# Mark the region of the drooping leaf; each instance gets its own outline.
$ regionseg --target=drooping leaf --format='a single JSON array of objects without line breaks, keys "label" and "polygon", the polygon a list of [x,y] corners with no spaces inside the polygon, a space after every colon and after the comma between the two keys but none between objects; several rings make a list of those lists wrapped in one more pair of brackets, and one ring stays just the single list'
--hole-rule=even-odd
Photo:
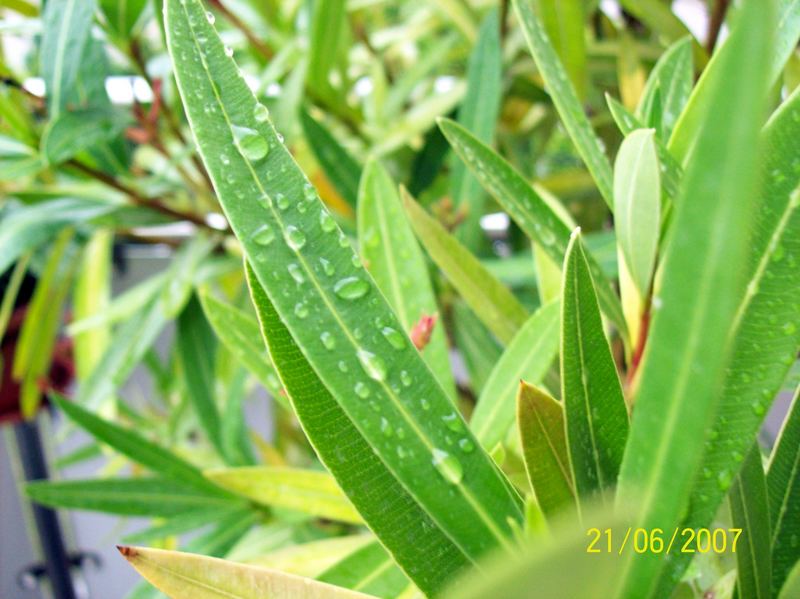
[{"label": "drooping leaf", "polygon": [[475,256],[454,237],[448,233],[442,225],[415,202],[408,194],[401,190],[405,209],[415,233],[436,265],[442,270],[467,304],[501,343],[509,343],[527,319],[527,311],[507,288],[488,272]]},{"label": "drooping leaf", "polygon": [[[502,99],[502,58],[499,20],[496,11],[491,11],[480,27],[476,44],[470,55],[467,68],[467,92],[459,109],[457,119],[460,124],[485,143],[491,145]],[[476,250],[483,235],[480,225],[480,219],[484,214],[485,196],[477,180],[467,170],[462,161],[454,160],[450,176],[450,194],[455,206],[467,212],[465,218],[456,231],[458,239],[472,250]]]},{"label": "drooping leaf", "polygon": [[208,478],[220,486],[263,505],[281,507],[309,514],[313,516],[358,524],[364,522],[329,474],[324,472],[300,469],[254,466],[248,467],[212,470],[204,472]]},{"label": "drooping leaf", "polygon": [[[765,203],[752,220],[747,259],[741,263],[741,270],[747,273],[746,293],[738,299],[731,360],[725,376],[724,387],[704,453],[701,466],[696,475],[686,524],[694,528],[706,527],[712,520],[726,492],[716,477],[704,477],[703,472],[717,472],[724,482],[734,477],[740,465],[732,457],[745,454],[756,436],[772,400],[779,391],[800,347],[800,315],[794,292],[800,283],[800,274],[792,259],[800,254],[800,173],[792,168],[792,160],[800,150],[800,92],[796,91],[773,116],[761,133],[762,161],[759,169],[764,187],[760,195]],[[667,576],[663,577],[662,586],[672,586],[688,563],[688,555],[681,554],[674,560]]]},{"label": "drooping leaf", "polygon": [[745,459],[741,470],[729,493],[733,527],[741,529],[737,544],[736,558],[737,562],[737,584],[738,596],[743,598],[766,599],[771,598],[770,518],[765,479],[760,450],[756,443]]},{"label": "drooping leaf", "polygon": [[100,442],[105,444],[149,470],[166,478],[178,481],[207,493],[226,495],[221,489],[207,480],[197,468],[170,451],[148,440],[134,430],[127,429],[108,420],[103,419],[73,402],[56,395],[52,400],[65,415]]},{"label": "drooping leaf", "polygon": [[654,142],[654,130],[637,130],[626,137],[617,155],[614,176],[615,228],[618,243],[632,278],[642,298],[647,297],[654,268],[660,231],[660,213],[661,209],[659,165]]},{"label": "drooping leaf", "polygon": [[[668,140],[677,119],[682,112],[691,93],[693,81],[692,40],[688,35],[677,41],[660,57],[649,76],[636,114],[649,125],[655,127],[662,139]],[[656,93],[660,101],[660,119],[653,114]]]},{"label": "drooping leaf", "polygon": [[35,502],[49,506],[79,510],[97,511],[114,514],[134,516],[160,516],[167,517],[199,509],[221,509],[238,505],[237,501],[215,494],[205,494],[194,488],[172,480],[161,478],[120,478],[116,479],[100,479],[57,481],[39,481],[27,483],[25,493]]},{"label": "drooping leaf", "polygon": [[[729,266],[745,260],[749,241],[748,223],[756,205],[753,196],[758,125],[767,85],[765,74],[772,20],[769,3],[747,2],[740,21],[747,24],[731,33],[734,51],[723,63],[723,73],[713,92],[715,109],[708,116],[697,146],[701,160],[692,160],[685,175],[682,194],[678,200],[663,264],[663,276],[654,300],[655,314],[652,321],[631,430],[620,475],[619,497],[625,500],[639,497],[637,525],[647,528],[675,529],[688,506],[693,479],[699,470],[703,447],[722,389],[722,379],[730,354],[730,336],[739,297],[744,291],[742,272]],[[649,596],[665,561],[656,554],[629,555],[627,573],[621,587],[623,597]]]},{"label": "drooping leaf", "polygon": [[371,596],[312,580],[261,567],[241,564],[189,553],[134,547],[120,547],[120,552],[143,577],[173,599],[218,599],[222,597],[234,599],[258,599],[267,597],[275,599],[365,599]]},{"label": "drooping leaf", "polygon": [[545,515],[549,518],[575,505],[575,494],[566,441],[563,410],[561,404],[540,388],[523,381],[519,385],[517,400],[517,419],[527,474],[538,504]]},{"label": "drooping leaf", "polygon": [[[76,277],[73,301],[73,316],[77,321],[105,310],[110,302],[111,288],[111,268],[113,233],[109,230],[104,229],[95,232],[85,246],[80,268]],[[110,329],[103,325],[74,336],[75,352],[75,362],[77,375],[80,380],[85,380],[100,360],[110,341]]]},{"label": "drooping leaf", "polygon": [[95,109],[84,109],[86,110],[64,112],[50,122],[43,133],[41,141],[41,153],[50,165],[55,165],[66,161],[83,151],[96,147],[114,137],[125,124],[124,120],[110,112],[106,113],[100,113]]},{"label": "drooping leaf", "polygon": [[[563,220],[518,172],[492,149],[481,143],[468,132],[452,121],[441,119],[439,125],[454,149],[473,171],[484,186],[500,203],[513,219],[531,239],[537,241],[554,260],[562,260],[569,241],[570,229]],[[625,323],[619,300],[599,266],[593,258],[589,257],[589,264],[596,281],[604,312],[621,330],[625,331]]]},{"label": "drooping leaf", "polygon": [[537,310],[528,320],[509,344],[494,367],[483,388],[470,421],[470,425],[477,438],[487,450],[491,450],[497,443],[504,440],[513,423],[517,390],[521,379],[538,385],[542,382],[558,350],[559,326],[559,302],[555,301]]},{"label": "drooping leaf", "polygon": [[39,54],[41,72],[44,80],[51,117],[57,116],[64,108],[74,87],[82,61],[82,57],[88,43],[95,7],[95,0],[55,0],[46,4],[42,17],[43,23],[43,35]]},{"label": "drooping leaf", "polygon": [[597,188],[609,207],[613,208],[613,183],[611,166],[599,140],[592,128],[575,91],[562,64],[555,51],[541,22],[537,17],[529,0],[514,0],[514,7],[530,50],[564,126],[573,142],[576,149],[594,178]]},{"label": "drooping leaf", "polygon": [[45,167],[45,162],[42,156],[32,147],[16,139],[4,135],[0,135],[0,181],[12,180],[32,175],[37,173]]},{"label": "drooping leaf", "polygon": [[217,337],[227,348],[258,380],[272,395],[275,399],[285,406],[289,405],[280,393],[281,386],[264,345],[257,319],[241,310],[217,299],[209,293],[200,293],[200,300],[207,318]]},{"label": "drooping leaf", "polygon": [[240,516],[244,513],[252,513],[252,509],[248,507],[243,508],[235,503],[223,509],[198,509],[179,514],[160,520],[144,529],[123,537],[123,541],[127,543],[147,543],[161,540],[188,532],[203,529],[215,523],[227,520],[233,514]]},{"label": "drooping leaf", "polygon": [[[438,308],[431,284],[426,263],[411,226],[406,219],[396,185],[380,162],[371,161],[366,165],[362,178],[358,202],[358,227],[361,254],[371,275],[395,312],[403,328],[402,332],[386,327],[381,331],[389,341],[395,343],[402,341],[397,335],[408,335],[423,316],[438,316]],[[423,357],[444,388],[451,397],[455,397],[455,388],[443,324],[439,321],[434,327],[430,340],[422,352]]]},{"label": "drooping leaf", "polygon": [[561,328],[561,379],[567,442],[576,492],[581,504],[613,487],[616,482],[628,432],[628,415],[617,371],[604,331],[592,279],[579,234],[574,234],[567,249],[563,269]]},{"label": "drooping leaf", "polygon": [[772,591],[775,596],[782,587],[792,568],[800,559],[800,544],[798,540],[800,533],[800,386],[795,394],[791,408],[772,453],[767,473],[767,488],[771,522]]},{"label": "drooping leaf", "polygon": [[[248,277],[252,296],[272,358],[303,428],[318,455],[365,521],[398,563],[419,588],[431,594],[441,589],[445,580],[455,575],[470,563],[467,557],[442,531],[374,453],[362,434],[310,367],[248,265]],[[382,495],[376,498],[362,492],[366,488],[382,491]],[[408,533],[416,540],[413,546],[407,543]],[[385,510],[391,502],[393,510]]]},{"label": "drooping leaf", "polygon": [[374,596],[389,599],[398,597],[408,585],[408,580],[400,569],[396,566],[387,552],[378,542],[374,541],[358,549],[319,575],[316,580],[370,594]]}]

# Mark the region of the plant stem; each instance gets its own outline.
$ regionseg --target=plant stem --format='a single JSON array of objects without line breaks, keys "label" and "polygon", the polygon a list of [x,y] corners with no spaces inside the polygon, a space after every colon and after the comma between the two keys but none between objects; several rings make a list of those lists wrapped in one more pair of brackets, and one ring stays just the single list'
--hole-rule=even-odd
[{"label": "plant stem", "polygon": [[209,0],[209,4],[211,5],[227,19],[232,25],[240,30],[245,36],[250,44],[268,61],[272,59],[274,55],[273,50],[264,43],[237,15],[232,12],[219,0]]},{"label": "plant stem", "polygon": [[710,18],[708,37],[706,43],[706,50],[709,55],[712,54],[717,42],[721,29],[730,1],[731,0],[716,0],[714,8]]}]

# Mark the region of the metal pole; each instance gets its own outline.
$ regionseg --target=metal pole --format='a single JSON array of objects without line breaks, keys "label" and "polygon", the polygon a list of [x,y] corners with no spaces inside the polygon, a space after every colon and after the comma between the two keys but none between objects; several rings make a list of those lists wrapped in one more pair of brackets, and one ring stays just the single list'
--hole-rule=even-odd
[{"label": "metal pole", "polygon": [[[32,511],[44,559],[47,577],[55,599],[76,599],[76,595],[70,574],[70,563],[57,515],[53,509],[33,503]],[[25,479],[30,481],[48,478],[47,466],[37,424],[33,421],[20,421],[14,425],[14,432]]]}]

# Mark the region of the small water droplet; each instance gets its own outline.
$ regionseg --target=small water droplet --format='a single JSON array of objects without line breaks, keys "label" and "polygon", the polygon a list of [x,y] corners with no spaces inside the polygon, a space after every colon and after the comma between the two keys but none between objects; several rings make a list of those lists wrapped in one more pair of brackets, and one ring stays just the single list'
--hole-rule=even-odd
[{"label": "small water droplet", "polygon": [[324,347],[329,350],[333,350],[335,347],[335,340],[333,336],[330,332],[325,331],[320,335],[320,339]]},{"label": "small water droplet", "polygon": [[251,236],[252,241],[257,244],[263,246],[269,245],[275,238],[275,234],[272,228],[267,224],[263,224],[254,231]]},{"label": "small water droplet", "polygon": [[338,240],[339,246],[345,248],[349,247],[349,242],[346,235],[342,232],[340,231]]},{"label": "small water droplet", "polygon": [[430,403],[426,398],[422,398],[421,400],[420,398],[420,404],[422,408],[424,411],[428,411],[430,408]]},{"label": "small water droplet", "polygon": [[257,198],[257,202],[264,208],[268,210],[272,208],[272,200],[268,194],[264,193]]},{"label": "small water droplet", "polygon": [[266,122],[269,117],[269,109],[264,105],[260,103],[257,103],[254,108],[253,115],[256,121],[260,123]]},{"label": "small water droplet", "polygon": [[209,11],[206,12],[206,17],[207,21],[210,25],[214,25],[215,23],[215,17],[213,13]]},{"label": "small water droplet", "polygon": [[220,161],[224,166],[228,166],[230,163],[230,159],[227,155],[227,154],[224,153],[220,155]]},{"label": "small water droplet", "polygon": [[306,200],[309,201],[313,200],[317,196],[313,187],[310,183],[306,183],[303,188],[303,194]]},{"label": "small water droplet", "polygon": [[307,305],[303,302],[299,302],[295,305],[294,312],[298,318],[303,319],[307,317],[309,312]]},{"label": "small water droplet", "polygon": [[342,279],[336,282],[333,289],[335,294],[342,299],[352,300],[360,298],[367,294],[370,288],[369,283],[364,280],[357,277],[351,276]]},{"label": "small water droplet", "polygon": [[388,438],[393,436],[394,431],[389,421],[385,418],[381,418],[380,425],[380,429],[384,436]]},{"label": "small water droplet", "polygon": [[797,327],[795,323],[791,322],[787,322],[783,325],[782,330],[785,335],[791,335],[795,333],[797,329]]},{"label": "small water droplet", "polygon": [[233,57],[234,53],[233,49],[231,47],[227,46],[224,47],[224,52],[226,56],[230,58]]},{"label": "small water droplet", "polygon": [[398,445],[396,449],[397,456],[401,459],[403,459],[408,455],[406,449],[402,446]]},{"label": "small water droplet", "polygon": [[285,230],[284,237],[288,246],[295,251],[299,251],[306,243],[306,237],[302,230],[292,225],[288,225]]},{"label": "small water droplet", "polygon": [[463,477],[463,469],[461,463],[456,458],[446,451],[434,447],[433,454],[432,464],[445,480],[452,484],[459,484]]},{"label": "small water droplet", "polygon": [[238,149],[247,160],[256,161],[263,159],[267,154],[269,150],[269,146],[265,138],[260,135],[257,131],[251,128],[233,125],[232,128],[235,142]]},{"label": "small water droplet", "polygon": [[323,231],[328,233],[333,232],[336,228],[336,224],[334,218],[325,210],[320,211],[320,225]]},{"label": "small water droplet", "polygon": [[732,473],[728,470],[723,470],[718,474],[717,480],[719,488],[723,491],[727,490],[730,486],[732,482]]},{"label": "small water droplet", "polygon": [[286,210],[289,206],[290,202],[286,196],[279,192],[276,196],[276,201],[278,208],[282,210]]},{"label": "small water droplet", "polygon": [[359,349],[357,352],[357,356],[365,372],[371,378],[382,381],[385,380],[387,372],[386,367],[383,361],[380,357],[373,353],[363,349]]},{"label": "small water droplet", "polygon": [[459,447],[463,452],[468,453],[472,452],[475,446],[471,440],[467,438],[461,438],[458,443]]},{"label": "small water droplet", "polygon": [[363,399],[367,398],[370,394],[370,389],[364,382],[358,381],[354,387],[354,391],[359,397]]},{"label": "small water droplet", "polygon": [[404,387],[408,387],[410,386],[412,382],[412,378],[408,372],[404,370],[403,369],[400,373],[400,378],[401,382]]},{"label": "small water droplet", "polygon": [[294,263],[290,263],[287,267],[289,273],[296,283],[300,284],[304,283],[305,279],[302,270],[298,264]]},{"label": "small water droplet", "polygon": [[442,419],[445,423],[448,429],[454,432],[460,433],[464,430],[460,416],[454,412],[450,414],[443,417]]},{"label": "small water droplet", "polygon": [[319,261],[322,267],[323,271],[327,276],[331,276],[335,274],[335,270],[334,266],[330,262],[330,261],[324,258],[320,258]]},{"label": "small water droplet", "polygon": [[753,402],[751,405],[752,410],[755,415],[760,416],[764,414],[765,412],[765,407],[762,403],[758,402]]},{"label": "small water droplet", "polygon": [[338,367],[341,372],[344,373],[348,372],[348,367],[345,361],[341,360],[338,363]]},{"label": "small water droplet", "polygon": [[406,435],[405,430],[402,428],[398,428],[397,431],[397,435],[398,439],[402,440],[405,439]]},{"label": "small water droplet", "polygon": [[384,327],[380,330],[384,337],[389,343],[392,347],[398,350],[401,350],[405,348],[405,340],[403,335],[396,330],[390,327]]}]

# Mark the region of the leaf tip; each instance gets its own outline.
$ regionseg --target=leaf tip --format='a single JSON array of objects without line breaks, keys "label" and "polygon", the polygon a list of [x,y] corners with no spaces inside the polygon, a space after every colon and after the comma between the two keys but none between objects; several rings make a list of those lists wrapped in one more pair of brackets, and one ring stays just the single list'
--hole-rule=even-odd
[{"label": "leaf tip", "polygon": [[130,561],[137,557],[139,553],[137,549],[134,547],[122,545],[116,545],[117,549],[120,553],[126,560]]}]

